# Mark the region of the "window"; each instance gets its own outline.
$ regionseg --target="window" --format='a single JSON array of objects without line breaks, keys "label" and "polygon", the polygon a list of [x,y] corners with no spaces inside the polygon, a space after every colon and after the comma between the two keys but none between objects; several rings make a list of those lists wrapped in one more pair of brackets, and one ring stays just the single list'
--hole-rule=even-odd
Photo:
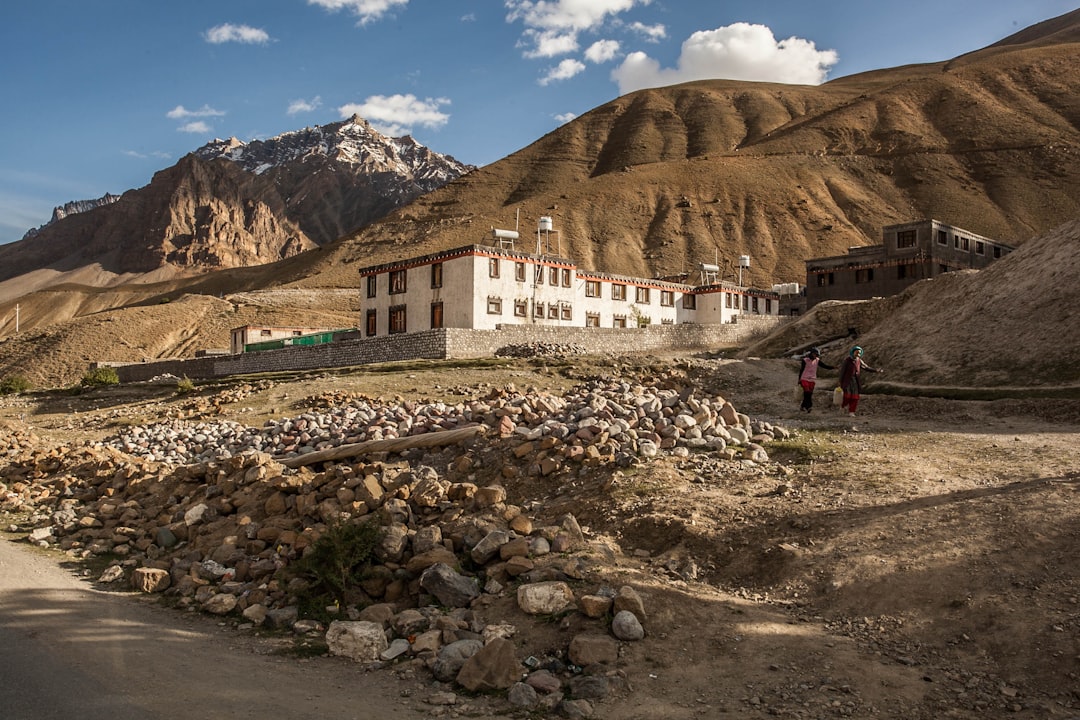
[{"label": "window", "polygon": [[391,271],[389,276],[390,284],[390,294],[398,294],[406,292],[406,270],[402,269],[402,270]]},{"label": "window", "polygon": [[759,298],[753,296],[752,301],[752,311],[755,315],[759,313]]},{"label": "window", "polygon": [[996,259],[1001,257],[1002,253],[1001,247],[995,246],[993,248],[993,257]]},{"label": "window", "polygon": [[553,266],[548,268],[549,281],[549,285],[554,286],[559,286],[559,268]]},{"label": "window", "polygon": [[684,294],[682,297],[682,305],[683,309],[689,309],[691,310],[696,309],[696,295],[688,294]]},{"label": "window", "polygon": [[906,279],[909,275],[908,265],[897,265],[897,279]]},{"label": "window", "polygon": [[726,308],[733,308],[733,293],[723,293],[725,300],[725,304]]},{"label": "window", "polygon": [[487,314],[501,315],[502,309],[502,303],[501,298],[495,297],[489,297],[487,301]]},{"label": "window", "polygon": [[291,335],[295,337],[303,336],[303,332],[300,330],[293,330],[292,332],[291,330]]},{"label": "window", "polygon": [[766,297],[765,302],[765,314],[772,314],[772,300]]},{"label": "window", "polygon": [[977,255],[985,255],[985,244],[981,241],[975,241],[975,251]]},{"label": "window", "polygon": [[545,315],[545,304],[538,302],[534,304],[534,310],[533,315],[537,318],[543,318]]},{"label": "window", "polygon": [[498,278],[500,275],[500,262],[498,258],[489,258],[489,277],[494,278]]},{"label": "window", "polygon": [[619,315],[613,317],[613,328],[627,328],[627,318],[624,316],[617,316]]},{"label": "window", "polygon": [[442,263],[436,263],[431,266],[431,288],[441,288],[443,284],[443,267]]},{"label": "window", "polygon": [[585,282],[585,297],[597,298],[600,297],[600,282],[595,280],[589,280]]},{"label": "window", "polygon": [[665,306],[670,307],[674,306],[674,291],[661,291],[660,296],[660,302],[661,306]]},{"label": "window", "polygon": [[272,334],[271,330],[267,329],[264,329],[260,330],[260,336],[265,337],[270,337]]},{"label": "window", "polygon": [[647,304],[650,303],[650,288],[637,286],[635,289],[635,303]]},{"label": "window", "polygon": [[524,262],[515,262],[515,280],[519,282],[525,282],[526,278],[526,266]]},{"label": "window", "polygon": [[874,277],[872,268],[864,268],[862,269],[857,269],[855,275],[855,280],[856,284],[862,284],[872,282]]},{"label": "window", "polygon": [[626,284],[614,283],[612,285],[612,300],[626,300]]},{"label": "window", "polygon": [[827,281],[827,285],[835,285],[835,274],[831,272],[826,274]]},{"label": "window", "polygon": [[389,334],[398,334],[406,332],[406,306],[403,305],[389,307]]},{"label": "window", "polygon": [[517,317],[526,317],[527,313],[528,301],[519,299],[514,301],[514,315]]},{"label": "window", "polygon": [[959,249],[960,247],[960,242],[961,240],[959,236],[954,236],[954,249]]},{"label": "window", "polygon": [[377,276],[373,275],[367,277],[367,297],[372,298],[376,297],[377,281]]},{"label": "window", "polygon": [[592,327],[596,328],[600,327],[600,313],[586,313],[585,324],[586,327]]},{"label": "window", "polygon": [[377,335],[377,310],[373,309],[368,309],[366,312],[366,334],[368,337]]},{"label": "window", "polygon": [[561,270],[561,278],[563,287],[571,287],[571,272],[569,268],[565,268]]},{"label": "window", "polygon": [[937,233],[937,244],[945,246],[948,244],[948,236],[947,232],[943,230],[939,230]]},{"label": "window", "polygon": [[569,304],[560,304],[560,314],[561,320],[568,321],[572,321],[572,306]]},{"label": "window", "polygon": [[559,319],[559,306],[555,303],[551,303],[548,307],[548,319]]},{"label": "window", "polygon": [[969,245],[970,239],[966,237],[962,239],[962,250],[965,251],[969,251]]},{"label": "window", "polygon": [[916,231],[914,230],[897,231],[897,248],[900,249],[915,247],[916,243]]},{"label": "window", "polygon": [[443,302],[436,302],[431,304],[431,329],[438,329],[443,327]]},{"label": "window", "polygon": [[[749,296],[744,295],[742,299],[743,301],[743,310],[747,312],[750,308],[750,300]],[[756,298],[755,301],[756,303]]]}]

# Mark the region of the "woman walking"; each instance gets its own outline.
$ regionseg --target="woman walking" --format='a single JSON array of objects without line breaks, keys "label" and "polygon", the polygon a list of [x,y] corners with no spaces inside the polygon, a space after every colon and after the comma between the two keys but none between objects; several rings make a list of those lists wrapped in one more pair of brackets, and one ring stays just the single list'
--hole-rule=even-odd
[{"label": "woman walking", "polygon": [[808,413],[812,412],[813,400],[813,393],[817,378],[817,368],[834,369],[836,368],[821,361],[819,348],[813,347],[802,357],[799,379],[799,384],[802,388],[803,392],[800,410]]},{"label": "woman walking", "polygon": [[844,359],[840,372],[840,386],[843,392],[842,408],[847,408],[851,417],[855,416],[861,393],[861,371],[866,371],[879,373],[883,370],[870,367],[862,358],[862,350],[861,346],[854,346],[850,352],[849,356]]}]

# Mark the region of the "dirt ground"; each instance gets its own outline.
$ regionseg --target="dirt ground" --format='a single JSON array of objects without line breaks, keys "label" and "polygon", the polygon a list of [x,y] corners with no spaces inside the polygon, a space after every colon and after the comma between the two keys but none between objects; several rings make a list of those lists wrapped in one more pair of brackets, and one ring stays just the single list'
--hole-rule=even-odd
[{"label": "dirt ground", "polygon": [[[524,476],[508,482],[509,502],[534,508],[541,521],[573,511],[592,542],[581,587],[633,585],[643,597],[648,616],[644,641],[621,644],[618,670],[626,681],[621,691],[593,706],[599,718],[1063,718],[1080,717],[1080,400],[960,401],[868,394],[856,419],[828,406],[829,372],[823,376],[813,414],[801,414],[792,397],[796,365],[790,361],[692,357],[522,360],[486,363],[423,363],[277,378],[222,409],[221,417],[259,426],[266,418],[297,414],[332,392],[412,399],[460,399],[508,384],[556,391],[591,377],[645,377],[658,372],[729,399],[743,413],[788,429],[792,437],[767,444],[769,464],[720,463],[697,454],[552,481]],[[0,419],[32,429],[47,444],[102,437],[126,424],[150,422],[192,401],[163,389],[119,387],[79,395],[45,394],[0,398]],[[521,658],[556,655],[589,620],[573,615],[539,626],[518,612],[510,593],[477,609],[490,622],[504,620],[519,626],[515,641]],[[440,688],[417,667],[385,669],[387,687],[399,684],[397,706],[417,715],[485,716],[511,712],[501,697],[467,698],[467,709],[427,705],[423,699]],[[340,658],[305,660],[339,674]],[[197,393],[219,393],[221,386],[204,386]]]}]

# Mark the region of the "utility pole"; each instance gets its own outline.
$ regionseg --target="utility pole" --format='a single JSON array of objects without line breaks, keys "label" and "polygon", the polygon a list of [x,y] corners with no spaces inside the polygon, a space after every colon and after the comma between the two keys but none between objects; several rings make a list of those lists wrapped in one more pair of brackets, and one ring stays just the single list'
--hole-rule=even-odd
[{"label": "utility pole", "polygon": [[16,306],[16,327],[15,329],[17,335],[19,331],[20,319],[20,306],[18,303]]}]

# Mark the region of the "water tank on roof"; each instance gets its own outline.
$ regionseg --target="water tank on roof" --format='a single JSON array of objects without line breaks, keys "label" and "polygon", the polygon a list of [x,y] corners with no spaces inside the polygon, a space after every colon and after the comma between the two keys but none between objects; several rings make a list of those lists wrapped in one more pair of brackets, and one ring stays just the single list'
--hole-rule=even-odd
[{"label": "water tank on roof", "polygon": [[519,235],[517,231],[492,228],[492,235],[494,239],[510,239],[514,240],[518,239]]},{"label": "water tank on roof", "polygon": [[702,263],[700,266],[700,270],[704,273],[715,273],[719,272],[719,266],[715,264]]},{"label": "water tank on roof", "polygon": [[542,231],[549,231],[549,232],[553,230],[553,219],[549,216],[543,216],[539,218],[539,230]]},{"label": "water tank on roof", "polygon": [[750,268],[750,255],[740,255],[738,259],[738,267],[743,268]]}]

